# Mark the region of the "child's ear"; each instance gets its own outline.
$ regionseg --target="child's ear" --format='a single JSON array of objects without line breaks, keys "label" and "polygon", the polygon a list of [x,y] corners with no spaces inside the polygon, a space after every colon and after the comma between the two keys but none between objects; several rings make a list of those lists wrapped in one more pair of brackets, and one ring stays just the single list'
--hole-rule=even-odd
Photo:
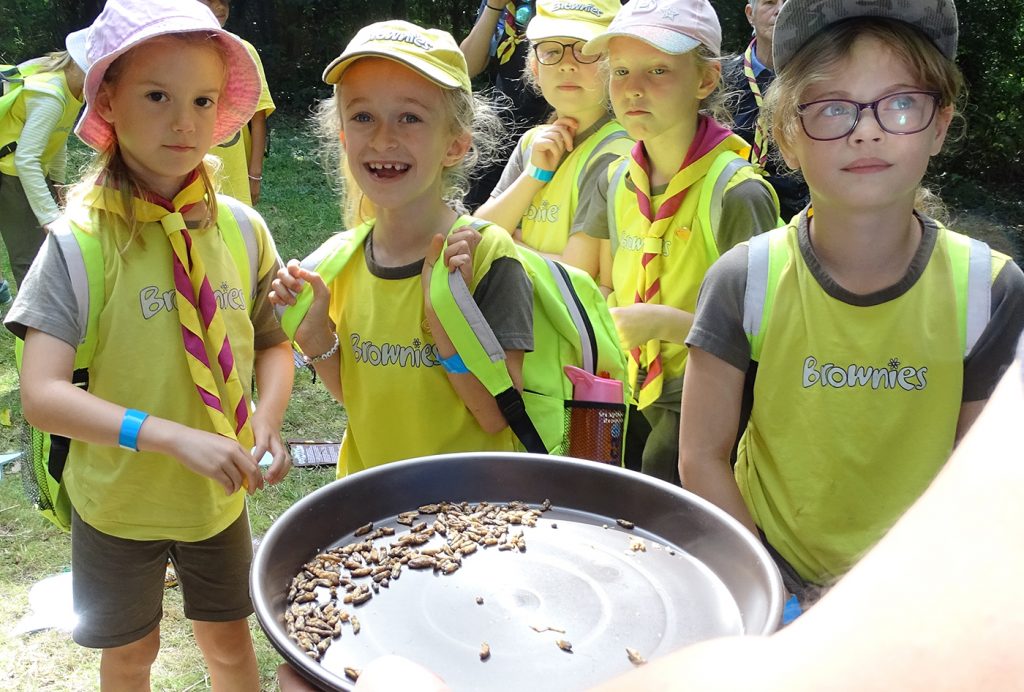
[{"label": "child's ear", "polygon": [[111,101],[111,89],[109,85],[105,83],[98,88],[93,105],[94,109],[101,118],[109,124],[114,124],[114,116]]},{"label": "child's ear", "polygon": [[933,156],[939,154],[942,148],[952,120],[954,116],[954,107],[951,105],[939,108],[935,116],[936,128],[935,138],[932,144],[930,154]]},{"label": "child's ear", "polygon": [[339,130],[339,140],[343,151],[347,151],[345,134],[343,130]]},{"label": "child's ear", "polygon": [[795,171],[800,170],[800,162],[796,153],[781,136],[775,133],[776,144],[779,151],[788,167]]},{"label": "child's ear", "polygon": [[702,71],[701,80],[697,89],[696,96],[698,100],[702,100],[714,92],[718,85],[721,77],[721,64],[718,62],[710,62],[703,67]]},{"label": "child's ear", "polygon": [[457,164],[465,157],[472,143],[472,134],[469,132],[463,132],[455,138],[446,153],[443,164],[446,168]]}]

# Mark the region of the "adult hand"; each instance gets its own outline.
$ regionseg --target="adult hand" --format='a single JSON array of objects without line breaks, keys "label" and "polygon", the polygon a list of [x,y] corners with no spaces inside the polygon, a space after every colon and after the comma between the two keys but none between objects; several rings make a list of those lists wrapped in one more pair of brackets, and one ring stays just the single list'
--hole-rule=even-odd
[{"label": "adult hand", "polygon": [[549,124],[538,128],[532,142],[532,150],[530,162],[539,169],[551,171],[556,170],[566,152],[572,151],[574,138],[579,124],[573,117],[562,117]]}]

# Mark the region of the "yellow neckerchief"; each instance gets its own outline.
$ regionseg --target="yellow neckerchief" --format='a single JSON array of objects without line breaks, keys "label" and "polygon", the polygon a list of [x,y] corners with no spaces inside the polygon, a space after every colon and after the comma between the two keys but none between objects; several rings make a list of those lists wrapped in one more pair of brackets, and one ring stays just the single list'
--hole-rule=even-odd
[{"label": "yellow neckerchief", "polygon": [[753,94],[758,112],[755,123],[752,146],[748,160],[759,174],[764,175],[768,152],[768,138],[762,114],[763,102],[763,97],[753,70],[753,56],[756,39],[752,39],[743,56],[743,68],[750,89]]},{"label": "yellow neckerchief", "polygon": [[[167,235],[174,255],[173,273],[176,292],[176,300],[186,358],[198,394],[210,416],[216,432],[237,441],[247,450],[253,446],[254,440],[249,414],[249,405],[239,378],[227,332],[201,258],[197,252],[192,252],[193,243],[182,213],[205,199],[206,188],[202,178],[194,172],[189,182],[170,201],[153,194],[149,199],[133,197],[132,204],[136,220],[143,223],[159,222]],[[109,194],[112,190],[97,184],[87,197],[89,204],[127,218],[119,195]],[[217,352],[217,360],[224,382],[223,392],[214,377],[206,348],[207,343]],[[225,409],[225,399],[231,415]]]}]

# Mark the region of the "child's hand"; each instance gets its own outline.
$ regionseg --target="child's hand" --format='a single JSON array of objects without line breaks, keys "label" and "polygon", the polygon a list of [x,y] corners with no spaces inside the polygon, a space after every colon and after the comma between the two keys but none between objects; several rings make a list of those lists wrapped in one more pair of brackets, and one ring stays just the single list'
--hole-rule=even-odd
[{"label": "child's hand", "polygon": [[458,229],[449,234],[447,246],[445,248],[445,236],[437,234],[433,237],[424,260],[422,278],[426,299],[429,303],[429,293],[430,279],[435,265],[444,247],[443,263],[449,272],[460,271],[467,285],[471,285],[473,275],[472,254],[480,240],[480,234],[475,230],[467,226]]},{"label": "child's hand", "polygon": [[477,230],[469,226],[465,226],[457,228],[447,236],[447,246],[444,253],[444,264],[451,273],[457,269],[461,272],[466,283],[470,286],[473,276],[473,254],[482,237]]},{"label": "child's hand", "polygon": [[627,306],[610,308],[610,312],[615,323],[622,348],[628,350],[636,346],[642,345],[655,338],[654,321],[652,317],[650,308],[655,306],[641,303]]},{"label": "child's hand", "polygon": [[276,306],[284,305],[288,306],[296,304],[295,296],[300,292],[305,280],[300,277],[302,270],[298,259],[290,259],[286,265],[278,270],[276,278],[272,281],[272,289],[268,296],[269,301]]},{"label": "child's hand", "polygon": [[252,456],[257,465],[267,451],[273,456],[273,461],[264,478],[268,484],[273,485],[283,480],[292,467],[292,461],[285,444],[280,435],[280,426],[266,422],[260,417],[257,409],[252,418],[252,426],[255,444],[255,448]]},{"label": "child's hand", "polygon": [[532,150],[530,162],[539,169],[553,171],[557,169],[566,152],[572,151],[574,138],[579,124],[574,118],[564,117],[558,119],[549,125],[541,126],[536,133],[532,143]]},{"label": "child's hand", "polygon": [[659,304],[638,303],[631,305],[611,308],[610,312],[615,323],[622,348],[627,351],[632,348],[656,339],[673,343],[684,344],[693,320],[693,314],[673,307]]},{"label": "child's hand", "polygon": [[264,486],[264,480],[257,464],[250,454],[249,450],[243,449],[236,441],[214,433],[186,428],[175,448],[175,455],[184,466],[194,472],[212,479],[219,483],[225,488],[226,494],[231,495],[243,487],[251,494]]},{"label": "child's hand", "polygon": [[332,345],[334,331],[329,320],[330,291],[318,273],[301,268],[298,260],[292,259],[278,271],[277,277],[271,282],[272,289],[268,297],[271,303],[277,305],[294,305],[296,301],[295,297],[301,290],[304,283],[309,283],[312,290],[312,302],[308,311],[296,331],[295,340],[304,353],[316,355],[327,351]]}]

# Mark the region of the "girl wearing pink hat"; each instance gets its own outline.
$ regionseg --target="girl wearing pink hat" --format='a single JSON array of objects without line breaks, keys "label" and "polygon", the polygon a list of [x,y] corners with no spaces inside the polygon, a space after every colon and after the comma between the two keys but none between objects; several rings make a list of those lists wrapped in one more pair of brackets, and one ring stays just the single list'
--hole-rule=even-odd
[{"label": "girl wearing pink hat", "polygon": [[[294,373],[290,349],[265,299],[280,261],[262,218],[237,202],[219,204],[204,158],[212,144],[237,131],[250,117],[259,95],[259,75],[244,46],[220,28],[212,13],[198,2],[110,0],[93,25],[68,43],[89,64],[83,89],[87,105],[76,133],[98,152],[93,171],[73,192],[69,206],[32,266],[6,325],[25,340],[21,387],[25,417],[34,427],[72,439],[61,483],[70,500],[73,588],[79,622],[73,634],[78,644],[101,649],[101,689],[146,689],[159,645],[165,567],[169,558],[176,567],[188,616],[216,689],[258,689],[259,677],[246,619],[252,610],[247,587],[252,548],[244,495],[283,478],[291,464],[279,432]],[[88,388],[73,385],[73,372],[87,366]],[[254,412],[250,385],[254,375],[262,400]],[[267,453],[274,459],[265,478],[256,462]],[[75,291],[77,269],[85,274],[90,289]],[[75,307],[88,296],[85,318]]]}]

